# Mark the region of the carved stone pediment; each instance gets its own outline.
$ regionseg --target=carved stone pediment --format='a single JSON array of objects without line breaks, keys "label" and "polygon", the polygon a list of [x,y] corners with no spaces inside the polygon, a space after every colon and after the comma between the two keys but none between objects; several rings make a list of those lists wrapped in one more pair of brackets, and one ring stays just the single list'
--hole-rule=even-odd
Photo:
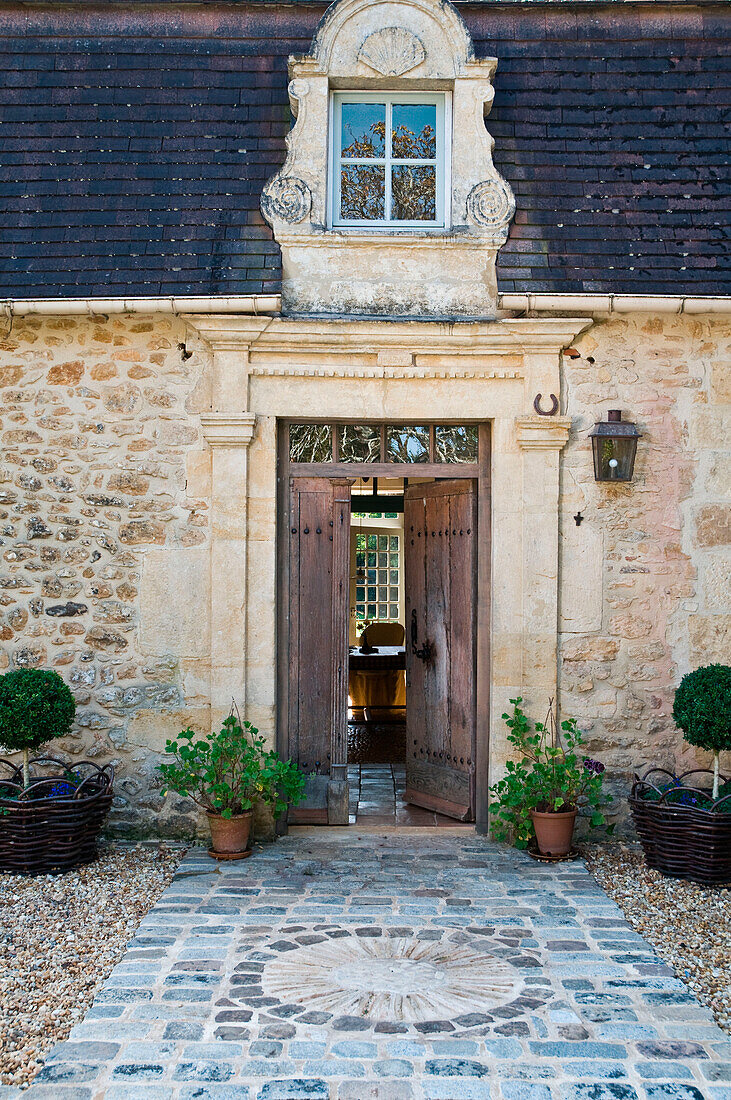
[{"label": "carved stone pediment", "polygon": [[[437,316],[493,316],[496,308],[495,257],[506,236],[516,207],[510,187],[495,170],[492,159],[493,141],[483,121],[492,104],[496,58],[476,59],[468,30],[449,0],[336,0],[324,15],[306,56],[290,59],[290,105],[296,122],[287,139],[288,153],[283,169],[263,188],[261,207],[283,251],[283,308],[296,312]],[[329,135],[331,131],[331,92],[332,91],[442,92],[447,96],[450,116],[445,165],[446,197],[443,227],[333,228],[328,224]]]}]

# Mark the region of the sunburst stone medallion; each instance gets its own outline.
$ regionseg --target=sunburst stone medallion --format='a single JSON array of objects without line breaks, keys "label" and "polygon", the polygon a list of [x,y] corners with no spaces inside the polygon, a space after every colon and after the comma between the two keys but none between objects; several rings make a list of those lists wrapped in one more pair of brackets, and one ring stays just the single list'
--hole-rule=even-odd
[{"label": "sunburst stone medallion", "polygon": [[513,953],[502,945],[483,945],[477,937],[469,942],[459,933],[460,943],[448,938],[436,940],[410,936],[362,938],[345,929],[334,930],[317,942],[298,943],[295,937],[288,950],[281,950],[282,941],[275,942],[271,955],[260,943],[256,958],[264,962],[261,972],[261,992],[266,1000],[338,1016],[356,1016],[376,1023],[389,1021],[410,1024],[443,1019],[451,1020],[480,1013],[485,1014],[516,1001],[526,990],[521,971],[506,957]]}]

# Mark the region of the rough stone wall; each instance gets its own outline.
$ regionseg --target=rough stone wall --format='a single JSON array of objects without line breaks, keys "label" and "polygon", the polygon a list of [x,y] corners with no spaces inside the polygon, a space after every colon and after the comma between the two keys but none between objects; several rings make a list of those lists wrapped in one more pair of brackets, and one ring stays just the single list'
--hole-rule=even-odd
[{"label": "rough stone wall", "polygon": [[[210,452],[201,436],[198,414],[209,407],[210,355],[179,318],[149,317],[17,319],[0,347],[0,672],[11,667],[53,667],[66,678],[78,699],[77,728],[71,737],[52,746],[70,759],[115,760],[118,776],[112,826],[128,832],[173,834],[193,830],[196,816],[175,796],[162,797],[155,771],[165,739],[189,723],[204,730],[208,720],[208,512],[210,497]],[[729,529],[731,475],[728,448],[731,396],[730,325],[722,319],[631,315],[596,324],[576,342],[581,358],[564,360],[563,396],[573,421],[571,439],[562,457],[560,699],[563,716],[575,714],[621,789],[645,761],[684,766],[708,760],[684,745],[671,719],[672,694],[683,672],[702,663],[731,660],[728,630],[731,615]],[[633,483],[608,487],[594,482],[588,431],[615,406],[642,431]],[[274,447],[274,433],[267,428],[254,445]],[[248,528],[255,539],[261,526],[255,508]]]},{"label": "rough stone wall", "polygon": [[[702,664],[731,661],[731,555],[729,527],[731,512],[731,367],[731,325],[724,318],[632,315],[596,324],[576,342],[582,358],[564,357],[563,391],[574,423],[562,466],[560,699],[563,716],[575,715],[589,732],[591,748],[614,774],[616,788],[624,791],[634,771],[654,762],[674,770],[709,765],[709,756],[685,744],[671,717],[674,690],[683,674]],[[614,486],[594,482],[589,433],[595,420],[605,419],[608,408],[621,408],[624,419],[636,421],[641,433],[633,482]],[[585,518],[579,527],[572,518],[579,510]],[[731,770],[728,756],[721,763]]]},{"label": "rough stone wall", "polygon": [[[141,644],[140,592],[144,560],[150,554],[204,546],[208,538],[206,467],[208,460],[196,415],[207,403],[200,357],[183,358],[186,327],[179,318],[153,317],[18,319],[0,344],[0,669],[50,667],[62,673],[77,699],[77,727],[72,736],[49,747],[54,754],[116,763],[117,776],[112,825],[133,832],[191,830],[190,808],[173,796],[163,800],[154,770],[158,757],[145,746],[159,743],[155,728],[180,729],[196,706],[205,707],[205,672],[171,648],[166,651]],[[207,593],[189,589],[181,577],[180,606],[197,607],[203,624],[207,615]],[[181,609],[168,605],[159,608],[159,615],[174,623]]]}]

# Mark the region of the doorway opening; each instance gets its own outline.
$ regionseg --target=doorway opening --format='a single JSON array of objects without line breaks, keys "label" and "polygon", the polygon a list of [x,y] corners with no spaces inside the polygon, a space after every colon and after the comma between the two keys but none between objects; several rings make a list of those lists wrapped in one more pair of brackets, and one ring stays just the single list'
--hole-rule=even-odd
[{"label": "doorway opening", "polygon": [[489,547],[489,437],[486,425],[337,425],[285,423],[280,433],[279,748],[298,762],[308,776],[305,801],[289,813],[290,824],[348,824],[385,826],[450,825],[474,821],[479,812],[478,768],[488,749],[477,738],[479,715],[487,712],[487,685],[479,670],[480,652],[485,653],[488,589],[477,584],[486,549],[477,535],[480,522]]},{"label": "doorway opening", "polygon": [[348,752],[349,822],[360,826],[453,825],[454,819],[406,800],[407,723],[406,638],[406,583],[404,513],[404,491],[409,486],[431,483],[434,478],[396,478],[359,477],[351,487],[348,707]]}]

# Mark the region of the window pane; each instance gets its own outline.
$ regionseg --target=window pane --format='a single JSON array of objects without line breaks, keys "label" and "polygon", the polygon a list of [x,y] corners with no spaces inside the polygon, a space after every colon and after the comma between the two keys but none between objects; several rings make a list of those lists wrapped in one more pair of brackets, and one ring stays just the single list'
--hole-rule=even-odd
[{"label": "window pane", "polygon": [[385,104],[357,102],[353,103],[341,103],[341,156],[357,158],[383,157],[385,153],[385,129],[386,109]]},{"label": "window pane", "polygon": [[398,601],[399,595],[397,587],[390,587],[390,594],[389,598],[393,601]]},{"label": "window pane", "polygon": [[360,602],[364,601],[365,597],[365,588],[360,586],[356,587],[356,601]]},{"label": "window pane", "polygon": [[432,166],[420,166],[416,167],[400,166],[392,168],[392,190],[391,215],[394,220],[409,221],[433,221],[436,217],[436,169]]},{"label": "window pane", "polygon": [[390,550],[397,551],[399,547],[399,536],[395,535],[390,537]]},{"label": "window pane", "polygon": [[388,589],[384,586],[378,588],[378,600],[383,603],[387,602],[388,598]]},{"label": "window pane", "polygon": [[289,429],[290,445],[290,461],[295,462],[332,462],[332,434],[330,425],[304,424],[292,424]]},{"label": "window pane", "polygon": [[397,584],[399,579],[399,574],[397,569],[392,569],[390,572],[390,584]]},{"label": "window pane", "polygon": [[390,553],[390,565],[393,569],[397,569],[399,565],[399,557],[398,553]]},{"label": "window pane", "polygon": [[478,430],[476,426],[460,426],[439,426],[435,428],[435,435],[436,457],[438,461],[454,463],[469,463],[476,462],[478,457]]},{"label": "window pane", "polygon": [[[346,462],[376,462],[380,460],[380,427],[357,425],[345,425],[340,429],[339,450],[340,460]],[[353,500],[357,502],[357,496]]]},{"label": "window pane", "polygon": [[359,166],[341,168],[341,218],[348,220],[383,220],[385,213],[385,171],[384,167]]},{"label": "window pane", "polygon": [[368,587],[367,595],[369,600],[375,601],[376,597],[376,587],[374,586],[372,587]]},{"label": "window pane", "polygon": [[389,610],[389,614],[392,619],[397,620],[398,618],[398,609],[397,605],[391,604]]},{"label": "window pane", "polygon": [[[369,550],[377,550],[377,535],[373,534],[369,534],[367,537]],[[371,563],[369,558],[369,565]],[[372,564],[375,564],[375,560],[374,562]]]},{"label": "window pane", "polygon": [[392,157],[399,159],[432,159],[436,157],[436,104],[392,104]]},{"label": "window pane", "polygon": [[388,536],[382,534],[379,538],[379,551],[386,551],[388,548]]},{"label": "window pane", "polygon": [[377,563],[377,554],[374,552],[369,552],[367,556],[367,563],[369,567],[374,567]]},{"label": "window pane", "polygon": [[374,619],[376,614],[376,610],[375,605],[369,604],[367,607],[367,617],[370,619]]},{"label": "window pane", "polygon": [[410,463],[428,462],[429,456],[429,427],[421,426],[417,427],[411,426],[387,426],[387,461]]},{"label": "window pane", "polygon": [[387,619],[387,607],[382,605],[378,607],[378,619],[383,620]]}]

